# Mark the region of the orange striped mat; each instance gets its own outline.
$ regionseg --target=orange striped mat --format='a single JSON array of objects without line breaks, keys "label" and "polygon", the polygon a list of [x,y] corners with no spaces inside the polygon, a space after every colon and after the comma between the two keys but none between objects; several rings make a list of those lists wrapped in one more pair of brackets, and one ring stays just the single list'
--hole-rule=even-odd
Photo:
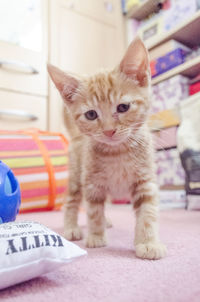
[{"label": "orange striped mat", "polygon": [[24,212],[34,210],[51,210],[62,206],[66,193],[68,174],[68,157],[67,153],[68,149],[68,142],[62,134],[49,132],[40,131],[36,129],[29,129],[22,131],[0,131],[0,159],[11,168],[18,179],[20,184],[22,200],[21,208],[20,212]]}]

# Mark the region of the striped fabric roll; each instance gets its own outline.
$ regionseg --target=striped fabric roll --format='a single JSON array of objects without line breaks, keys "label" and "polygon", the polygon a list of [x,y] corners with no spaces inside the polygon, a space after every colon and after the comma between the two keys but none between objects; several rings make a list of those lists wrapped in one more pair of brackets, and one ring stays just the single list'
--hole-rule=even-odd
[{"label": "striped fabric roll", "polygon": [[67,152],[68,148],[68,143],[64,136],[57,133],[43,132],[33,129],[32,130],[11,132],[12,131],[0,131],[0,159],[11,168],[18,179],[20,184],[22,201],[20,212],[24,212],[34,210],[49,210],[61,207],[63,203],[66,193],[68,174],[67,164],[68,160]]}]

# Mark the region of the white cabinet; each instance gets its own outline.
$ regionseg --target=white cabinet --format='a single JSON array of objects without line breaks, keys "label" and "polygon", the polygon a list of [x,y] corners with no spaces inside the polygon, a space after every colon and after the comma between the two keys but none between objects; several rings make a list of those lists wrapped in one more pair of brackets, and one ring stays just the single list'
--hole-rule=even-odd
[{"label": "white cabinet", "polygon": [[0,3],[0,90],[0,129],[17,129],[31,127],[38,127],[44,130],[47,130],[47,103],[48,85],[46,67],[48,43],[47,42],[48,13],[47,0],[22,0],[18,1],[8,0],[1,0]]},{"label": "white cabinet", "polygon": [[5,89],[32,94],[43,95],[47,95],[48,88],[47,85],[46,62],[47,56],[47,0],[21,0],[20,3],[18,1],[6,0],[1,0],[0,5],[0,18],[1,22],[0,31],[0,89]]},{"label": "white cabinet", "polygon": [[46,64],[45,55],[44,57],[40,54],[34,52],[9,43],[4,42],[0,41],[0,89],[5,89],[25,93],[46,96],[48,90],[47,83]]}]

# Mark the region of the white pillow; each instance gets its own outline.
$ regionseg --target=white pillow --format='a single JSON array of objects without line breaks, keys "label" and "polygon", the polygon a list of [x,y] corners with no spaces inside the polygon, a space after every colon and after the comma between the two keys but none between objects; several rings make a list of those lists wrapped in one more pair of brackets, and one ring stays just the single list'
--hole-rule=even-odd
[{"label": "white pillow", "polygon": [[44,226],[38,223],[25,221],[26,222],[16,222],[1,224],[0,227],[0,289],[6,288],[15,284],[29,280],[51,271],[66,263],[70,262],[76,258],[88,253],[73,243],[68,241],[56,233]]}]

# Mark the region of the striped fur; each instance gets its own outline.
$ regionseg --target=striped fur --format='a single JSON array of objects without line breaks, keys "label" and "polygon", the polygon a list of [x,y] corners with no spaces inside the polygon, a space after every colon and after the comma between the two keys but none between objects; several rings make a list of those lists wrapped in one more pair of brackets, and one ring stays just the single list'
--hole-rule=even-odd
[{"label": "striped fur", "polygon": [[[131,199],[134,205],[137,219],[135,233],[135,241],[136,255],[141,258],[156,259],[163,257],[166,251],[164,246],[159,242],[158,233],[158,191],[155,179],[153,152],[150,133],[147,126],[148,114],[150,105],[149,98],[149,78],[148,55],[142,42],[138,39],[130,45],[119,67],[110,72],[99,73],[88,78],[78,79],[73,78],[54,67],[49,65],[49,72],[55,84],[59,90],[67,106],[66,115],[67,128],[71,137],[69,167],[69,188],[65,216],[65,236],[71,240],[82,239],[82,233],[77,223],[78,209],[81,200],[86,200],[88,205],[88,229],[89,233],[85,243],[89,247],[100,247],[106,245],[104,203],[107,197]],[[87,120],[84,113],[89,110],[95,110],[99,117],[93,121]],[[124,113],[118,113],[116,109],[121,102],[130,104],[129,110]],[[104,130],[116,129],[115,135],[111,138],[104,135]]]}]

